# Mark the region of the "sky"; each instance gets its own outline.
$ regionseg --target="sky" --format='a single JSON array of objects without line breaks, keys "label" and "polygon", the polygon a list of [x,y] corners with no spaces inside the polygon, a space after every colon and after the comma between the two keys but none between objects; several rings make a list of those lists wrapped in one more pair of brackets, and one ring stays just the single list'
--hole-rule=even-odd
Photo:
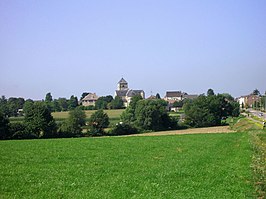
[{"label": "sky", "polygon": [[235,97],[248,94],[256,88],[263,94],[266,90],[266,0],[260,0],[157,0],[102,0],[98,1],[86,0],[47,0],[43,1],[29,0],[0,0],[0,94],[8,97],[19,97],[35,99],[43,99],[47,93],[51,92],[54,98],[75,96],[80,97],[83,92],[94,92],[100,96],[114,94],[119,80],[123,77],[128,83],[130,89],[143,89],[147,96],[158,93],[163,97],[167,91],[182,91],[192,94],[198,94],[205,93],[210,87],[217,93],[229,93]]}]

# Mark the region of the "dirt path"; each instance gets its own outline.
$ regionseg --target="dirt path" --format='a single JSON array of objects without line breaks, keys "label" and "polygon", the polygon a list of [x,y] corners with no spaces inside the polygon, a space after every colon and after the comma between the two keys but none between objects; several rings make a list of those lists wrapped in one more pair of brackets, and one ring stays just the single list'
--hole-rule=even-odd
[{"label": "dirt path", "polygon": [[155,132],[139,134],[127,135],[128,136],[154,136],[171,135],[188,134],[198,134],[215,133],[232,133],[237,132],[230,129],[229,126],[219,126],[217,127],[199,128],[190,129],[182,130],[164,131],[159,132]]}]

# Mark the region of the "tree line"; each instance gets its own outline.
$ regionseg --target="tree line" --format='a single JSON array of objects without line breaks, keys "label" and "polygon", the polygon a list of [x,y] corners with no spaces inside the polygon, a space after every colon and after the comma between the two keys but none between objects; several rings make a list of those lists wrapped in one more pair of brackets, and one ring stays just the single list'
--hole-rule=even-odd
[{"label": "tree line", "polygon": [[[206,96],[204,93],[195,99],[184,101],[185,120],[181,122],[178,118],[170,116],[167,110],[167,102],[160,99],[143,99],[138,95],[132,97],[130,104],[123,112],[120,118],[120,122],[113,126],[107,132],[106,129],[110,124],[108,115],[101,109],[94,112],[86,124],[86,115],[82,107],[74,107],[70,110],[68,119],[62,122],[56,122],[51,114],[51,109],[48,102],[52,101],[49,95],[44,101],[40,102],[26,101],[23,106],[25,115],[23,122],[10,123],[8,117],[0,110],[0,139],[15,139],[38,138],[73,137],[88,136],[121,135],[153,131],[172,130],[187,127],[204,127],[221,125],[223,120],[230,116],[237,117],[240,113],[240,108],[238,104],[230,94],[215,94],[213,90],[209,89]],[[84,126],[86,126],[87,131],[84,132]]]},{"label": "tree line", "polygon": [[86,116],[85,111],[80,108],[82,107],[77,107],[69,111],[69,115],[67,119],[63,121],[56,122],[53,117],[49,108],[45,102],[29,102],[25,103],[24,110],[24,117],[22,122],[10,122],[8,117],[6,117],[0,110],[0,139],[16,139],[51,138],[58,138],[75,137],[79,137],[89,135],[96,135],[100,132],[103,132],[103,128],[108,127],[109,123],[109,118],[107,114],[102,111],[104,110],[99,110],[92,114],[89,119],[87,132],[83,132],[83,128],[86,124]]},{"label": "tree line", "polygon": [[[68,111],[72,110],[79,106],[84,110],[90,110],[111,109],[119,109],[124,108],[124,104],[121,98],[117,96],[114,98],[110,95],[105,96],[101,97],[96,101],[95,106],[93,106],[85,107],[80,104],[78,99],[76,96],[72,95],[69,99],[65,98],[63,98],[53,99],[53,98],[50,92],[46,94],[45,98],[41,101],[45,103],[47,107],[51,112],[55,112]],[[5,116],[10,117],[14,117],[21,116],[23,113],[24,106],[27,106],[27,104],[32,104],[30,103],[35,102],[31,99],[24,100],[26,99],[20,97],[18,98],[14,97],[10,97],[8,100],[5,96],[1,96],[0,101],[0,112],[2,112]],[[88,93],[83,93],[80,99],[84,98]]]}]

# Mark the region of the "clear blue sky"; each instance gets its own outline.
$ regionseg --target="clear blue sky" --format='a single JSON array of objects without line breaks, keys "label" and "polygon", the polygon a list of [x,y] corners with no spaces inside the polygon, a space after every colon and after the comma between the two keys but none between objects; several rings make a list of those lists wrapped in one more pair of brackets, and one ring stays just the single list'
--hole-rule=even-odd
[{"label": "clear blue sky", "polygon": [[263,94],[266,89],[266,0],[198,0],[193,1],[185,0],[162,1],[146,0],[95,1],[85,0],[70,1],[62,0],[55,1],[51,0],[39,1],[31,0],[0,0],[0,95],[38,99],[42,99],[47,92],[51,92],[54,98],[63,97],[69,97],[73,94],[79,97],[84,91],[95,92],[99,95],[113,95],[117,83],[123,76],[128,82],[130,88],[144,90],[147,96],[158,92],[164,97],[166,90],[180,90],[193,94],[205,93],[209,87],[217,93],[230,93],[235,97],[250,93],[257,87]]}]

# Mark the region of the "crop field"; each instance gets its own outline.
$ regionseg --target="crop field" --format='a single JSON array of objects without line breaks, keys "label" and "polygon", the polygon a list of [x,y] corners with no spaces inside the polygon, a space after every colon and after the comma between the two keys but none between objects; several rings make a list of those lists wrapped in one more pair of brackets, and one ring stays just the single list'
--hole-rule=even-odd
[{"label": "crop field", "polygon": [[250,167],[252,160],[252,148],[249,141],[249,133],[221,133],[217,134],[172,135],[164,136],[118,137],[60,139],[0,141],[0,198],[121,198],[242,198],[252,198],[254,190],[252,178],[252,171]]}]

